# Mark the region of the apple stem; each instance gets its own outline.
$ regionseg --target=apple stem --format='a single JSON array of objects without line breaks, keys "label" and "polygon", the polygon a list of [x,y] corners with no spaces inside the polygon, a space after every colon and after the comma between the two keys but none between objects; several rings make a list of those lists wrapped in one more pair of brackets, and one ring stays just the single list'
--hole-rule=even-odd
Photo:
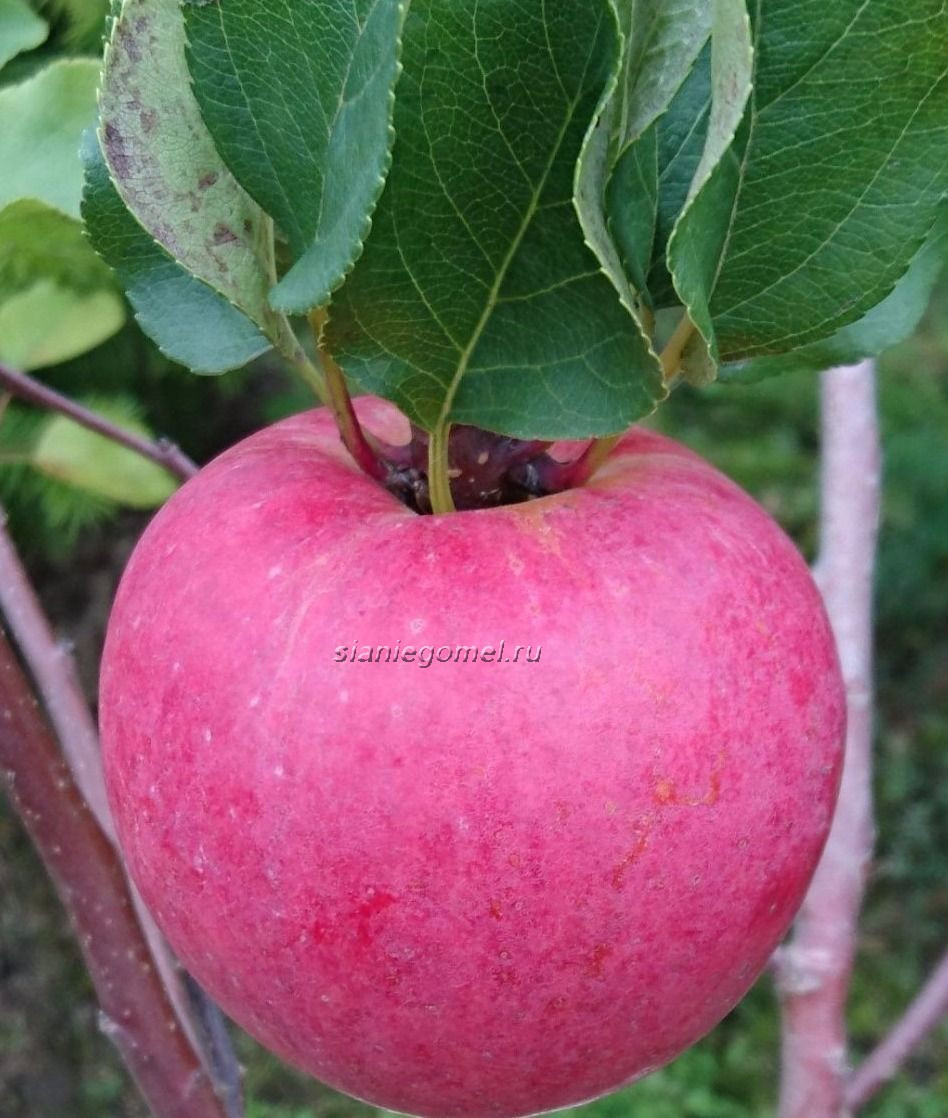
[{"label": "apple stem", "polygon": [[25,401],[58,413],[159,465],[180,480],[185,481],[198,472],[198,466],[170,441],[163,439],[154,442],[118,426],[103,416],[57,392],[24,373],[0,363],[0,384],[8,393]]},{"label": "apple stem", "polygon": [[[83,697],[69,650],[54,634],[7,531],[4,512],[0,508],[0,610],[37,687],[84,807],[87,824],[115,845],[114,825],[106,798],[99,743],[91,713]],[[175,1011],[179,1030],[203,1063],[222,1099],[239,1098],[240,1069],[226,1039],[213,1041],[203,1023],[220,1017],[219,1011],[201,990],[188,997],[181,982],[181,970],[131,883],[126,885],[137,913],[137,925],[148,946],[158,979]],[[16,753],[24,767],[34,760],[41,765],[43,753],[31,750]],[[213,1113],[226,1118],[241,1118],[242,1110],[239,1103]],[[20,765],[2,765],[9,779],[20,781]],[[56,810],[51,799],[43,811],[52,817]],[[64,903],[77,920],[68,896],[64,895]],[[149,1058],[160,1063],[163,1057],[161,1053],[151,1053]],[[42,731],[48,735],[44,720],[37,715]],[[0,732],[7,726],[0,717]],[[32,820],[37,828],[43,819]]]},{"label": "apple stem", "polygon": [[880,504],[880,451],[873,362],[829,370],[822,377],[822,435],[823,441],[821,551],[815,570],[836,638],[846,687],[848,720],[845,759],[839,801],[827,845],[795,925],[792,941],[774,957],[783,1022],[780,1118],[839,1118],[847,1112],[846,1005],[858,934],[858,921],[874,839],[871,784],[872,704],[872,617],[873,577]]}]

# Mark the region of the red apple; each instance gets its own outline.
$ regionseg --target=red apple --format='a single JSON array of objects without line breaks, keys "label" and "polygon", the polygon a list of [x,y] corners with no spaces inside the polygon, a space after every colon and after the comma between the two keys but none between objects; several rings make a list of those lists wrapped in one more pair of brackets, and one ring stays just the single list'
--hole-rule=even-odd
[{"label": "red apple", "polygon": [[[111,619],[103,669],[102,726],[111,801],[131,873],[183,963],[239,1023],[284,1058],[343,1091],[391,1109],[440,1118],[504,1118],[573,1104],[613,1090],[671,1059],[712,1027],[744,994],[781,938],[800,903],[827,834],[838,786],[845,702],[833,641],[815,584],[790,541],[753,500],[695,455],[656,433],[633,430],[586,487],[522,504],[442,516],[418,516],[360,473],[346,457],[327,411],[317,411],[277,424],[228,451],[180,491],[156,517],[130,560]],[[370,429],[397,442],[404,423],[389,405],[364,399],[358,409]],[[350,662],[352,646],[400,647],[399,662]],[[502,657],[454,660],[454,646],[500,648]],[[405,647],[451,649],[451,663],[410,657]]]}]

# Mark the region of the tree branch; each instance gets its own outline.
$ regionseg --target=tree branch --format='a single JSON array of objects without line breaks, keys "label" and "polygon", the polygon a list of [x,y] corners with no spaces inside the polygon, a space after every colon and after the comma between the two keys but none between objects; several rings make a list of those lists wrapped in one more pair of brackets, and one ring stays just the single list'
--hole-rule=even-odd
[{"label": "tree branch", "polygon": [[97,734],[91,714],[82,694],[69,651],[55,636],[7,531],[5,514],[0,509],[0,609],[25,661],[28,665],[79,789],[104,833],[114,842],[114,826],[107,801]]},{"label": "tree branch", "polygon": [[862,1063],[851,1078],[845,1093],[846,1106],[852,1111],[858,1110],[870,1100],[880,1088],[897,1074],[913,1050],[948,1014],[948,951],[946,951],[923,987],[904,1014],[887,1035]]},{"label": "tree branch", "polygon": [[134,912],[121,865],[112,846],[90,812],[59,751],[6,637],[0,632],[0,769],[13,805],[36,846],[69,913],[102,1008],[104,1029],[119,1049],[156,1118],[222,1118],[223,1111],[202,1066],[180,1028],[168,995],[150,961],[149,952]]},{"label": "tree branch", "polygon": [[880,456],[873,363],[830,370],[822,376],[823,440],[821,554],[816,570],[838,645],[847,694],[848,722],[845,763],[839,802],[828,842],[796,924],[792,940],[774,959],[783,1020],[780,1118],[837,1118],[845,1113],[846,1045],[845,1008],[857,937],[858,919],[873,842],[871,784],[872,692],[872,596],[880,496]]},{"label": "tree branch", "polygon": [[238,1062],[222,1012],[190,974],[179,967],[183,985],[192,1012],[191,1016],[200,1035],[199,1051],[205,1068],[210,1074],[218,1098],[222,1103],[227,1118],[245,1118],[243,1090],[243,1070]]},{"label": "tree branch", "polygon": [[180,480],[186,481],[198,472],[196,464],[171,442],[163,439],[155,442],[124,429],[95,412],[59,393],[25,374],[0,363],[0,385],[9,393],[23,400],[59,413],[158,464]]},{"label": "tree branch", "polygon": [[[97,731],[77,678],[70,653],[64,643],[57,640],[6,529],[5,513],[0,507],[0,609],[35,682],[81,796],[103,835],[116,847],[115,829],[106,795]],[[131,882],[127,886],[153,959],[184,1034],[201,1057],[222,1098],[228,1101],[227,1118],[241,1118],[240,1071],[217,1019],[221,1013],[196,986],[186,993],[178,965]],[[200,1003],[200,1012],[195,1012],[195,1002]]]}]

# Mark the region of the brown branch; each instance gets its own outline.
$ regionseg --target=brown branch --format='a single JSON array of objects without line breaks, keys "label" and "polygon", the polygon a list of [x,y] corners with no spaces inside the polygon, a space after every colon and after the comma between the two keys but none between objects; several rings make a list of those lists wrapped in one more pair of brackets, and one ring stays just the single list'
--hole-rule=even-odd
[{"label": "brown branch", "polygon": [[859,914],[873,842],[871,782],[872,690],[872,605],[874,561],[879,513],[880,459],[873,363],[866,362],[825,372],[822,382],[823,442],[821,554],[816,571],[836,637],[847,691],[848,723],[845,762],[839,803],[827,846],[799,916],[791,943],[780,951],[775,961],[783,1024],[780,1118],[836,1118],[845,1113],[846,1057],[845,1008],[856,943]]},{"label": "brown branch", "polygon": [[56,638],[7,531],[5,514],[0,509],[0,609],[33,676],[46,710],[80,790],[102,830],[114,841],[114,827],[107,801],[96,728],[80,687],[68,648]]},{"label": "brown branch", "polygon": [[198,472],[197,465],[170,441],[162,439],[155,442],[122,428],[95,412],[61,394],[23,373],[0,363],[0,386],[11,394],[23,400],[64,415],[85,427],[135,452],[161,466],[180,480],[186,481]]},{"label": "brown branch", "polygon": [[153,967],[116,853],[88,808],[41,715],[27,679],[6,637],[0,632],[0,769],[13,805],[36,846],[70,916],[102,1008],[105,1031],[117,1045],[156,1118],[222,1118],[223,1112],[202,1066],[181,1030],[166,991]]},{"label": "brown branch", "polygon": [[[6,529],[5,513],[0,507],[0,609],[35,682],[79,791],[103,834],[116,845],[115,829],[106,795],[98,737],[92,716],[83,696],[67,645],[57,640]],[[133,885],[127,884],[154,962],[185,1035],[204,1062],[225,1101],[236,1097],[237,1103],[228,1103],[227,1118],[241,1118],[240,1073],[235,1060],[217,1026],[205,1027],[220,1011],[200,992],[186,992],[182,980],[182,972]],[[198,1014],[193,1003],[204,999]]]},{"label": "brown branch", "polygon": [[923,987],[900,1019],[854,1073],[846,1089],[845,1100],[850,1111],[856,1111],[866,1104],[882,1086],[895,1076],[912,1052],[941,1021],[948,1016],[948,951],[946,951]]}]

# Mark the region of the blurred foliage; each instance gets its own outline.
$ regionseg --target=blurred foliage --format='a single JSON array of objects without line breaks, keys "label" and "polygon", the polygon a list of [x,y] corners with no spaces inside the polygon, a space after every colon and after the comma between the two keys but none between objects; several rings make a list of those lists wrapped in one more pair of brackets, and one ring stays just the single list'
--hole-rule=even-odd
[{"label": "blurred foliage", "polygon": [[40,0],[35,6],[43,17],[53,23],[54,33],[59,35],[63,46],[79,53],[98,53],[105,20],[109,7],[109,0]]},{"label": "blurred foliage", "polygon": [[[886,478],[878,586],[878,717],[876,782],[879,837],[849,1015],[855,1057],[867,1051],[907,1003],[942,947],[948,920],[948,333],[948,284],[942,284],[917,334],[881,359],[880,398],[886,457]],[[55,895],[4,802],[0,804],[0,1047],[0,1113],[7,1118],[145,1118],[145,1112],[108,1041],[97,1031],[94,999]],[[0,415],[0,494],[16,538],[59,625],[77,641],[88,689],[94,692],[94,663],[115,579],[145,517],[121,510],[157,481],[154,473],[133,483],[133,493],[114,490],[114,463],[98,484],[88,471],[102,466],[96,445],[61,477],[34,458],[52,421],[34,409],[9,402]],[[61,350],[57,365],[38,370],[43,381],[72,396],[94,399],[117,419],[171,436],[200,462],[262,424],[311,405],[311,395],[267,357],[241,372],[220,378],[196,378],[170,363],[127,321],[100,345]],[[818,380],[806,371],[746,386],[722,385],[677,391],[653,422],[711,459],[759,499],[813,559],[817,546]],[[720,1027],[669,1067],[610,1098],[569,1113],[592,1118],[752,1118],[772,1114],[778,1074],[779,1028],[771,985],[765,977]],[[115,291],[81,236],[69,196],[58,209],[55,199],[19,198],[0,208],[0,322],[4,302],[44,282],[78,296]],[[243,1034],[235,1034],[247,1072],[248,1118],[364,1118],[371,1110],[289,1070]],[[65,54],[96,52],[108,0],[44,0],[31,5],[51,25],[48,39],[0,69],[0,90],[36,75]],[[909,1068],[864,1111],[868,1118],[943,1118],[948,1112],[948,1030],[944,1029],[914,1055]]]}]

